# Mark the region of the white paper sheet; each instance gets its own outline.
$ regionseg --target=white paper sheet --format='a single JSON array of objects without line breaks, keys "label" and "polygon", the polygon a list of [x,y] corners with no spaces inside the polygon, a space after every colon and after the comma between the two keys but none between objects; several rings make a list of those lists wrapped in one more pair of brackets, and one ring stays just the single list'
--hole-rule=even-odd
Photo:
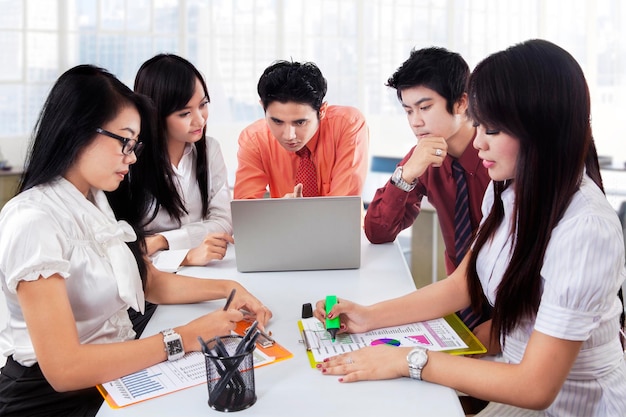
[{"label": "white paper sheet", "polygon": [[421,322],[379,329],[357,334],[338,334],[335,343],[331,340],[330,335],[325,329],[323,324],[315,318],[309,318],[302,321],[306,341],[312,352],[316,362],[320,362],[329,357],[357,350],[367,346],[373,346],[381,344],[409,347],[422,346],[435,351],[441,351],[468,348],[466,344],[443,318]]},{"label": "white paper sheet", "polygon": [[[117,406],[122,407],[138,402],[177,391],[207,382],[205,358],[201,352],[192,352],[187,354],[182,358],[174,362],[165,361],[140,371],[106,383],[102,385]],[[272,362],[275,358],[268,356],[258,349],[254,349],[253,354],[254,367],[257,367]]]}]

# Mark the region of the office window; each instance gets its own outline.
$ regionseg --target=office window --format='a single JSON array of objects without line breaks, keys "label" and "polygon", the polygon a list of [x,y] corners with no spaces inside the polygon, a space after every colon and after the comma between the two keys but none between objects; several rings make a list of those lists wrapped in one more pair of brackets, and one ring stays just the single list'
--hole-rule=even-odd
[{"label": "office window", "polygon": [[[328,102],[359,107],[371,121],[373,149],[381,150],[387,141],[404,140],[400,148],[413,141],[394,92],[384,85],[387,79],[406,58],[413,47],[442,46],[461,53],[472,67],[488,54],[529,38],[544,38],[555,42],[571,52],[583,67],[591,89],[594,131],[600,152],[626,161],[626,149],[618,121],[626,109],[626,49],[624,45],[626,9],[619,0],[536,0],[525,2],[505,2],[493,0],[91,0],[0,0],[0,54],[3,63],[0,67],[0,148],[21,146],[31,132],[49,87],[63,71],[79,63],[91,63],[105,67],[131,87],[140,63],[160,52],[177,53],[191,60],[207,78],[212,98],[210,123],[216,126],[233,126],[223,147],[232,146],[240,127],[263,115],[256,92],[256,84],[263,69],[277,59],[317,62],[329,81]],[[389,126],[394,127],[389,139]]]}]

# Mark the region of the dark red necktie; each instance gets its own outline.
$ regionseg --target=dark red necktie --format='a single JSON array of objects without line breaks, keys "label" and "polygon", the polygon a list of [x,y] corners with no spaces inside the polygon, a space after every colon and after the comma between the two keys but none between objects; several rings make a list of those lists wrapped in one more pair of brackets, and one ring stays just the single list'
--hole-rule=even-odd
[{"label": "dark red necktie", "polygon": [[[453,158],[452,165],[452,170],[457,189],[455,209],[455,217],[454,221],[455,229],[455,239],[456,265],[460,264],[470,246],[472,235],[467,184],[465,176],[465,170],[457,160]],[[485,321],[489,318],[487,305],[485,310],[480,314],[476,314],[471,307],[466,308],[456,313],[471,331],[479,324]]]},{"label": "dark red necktie", "polygon": [[458,160],[452,160],[452,166],[453,176],[455,180],[457,188],[454,225],[455,225],[455,242],[456,262],[457,266],[460,264],[468,249],[470,242],[472,233],[469,206],[469,202],[466,178],[465,177],[465,171]]},{"label": "dark red necktie", "polygon": [[300,183],[304,186],[302,191],[304,197],[311,197],[319,195],[317,184],[316,168],[311,159],[311,152],[306,146],[295,153],[300,157],[298,169],[296,175],[296,184]]}]

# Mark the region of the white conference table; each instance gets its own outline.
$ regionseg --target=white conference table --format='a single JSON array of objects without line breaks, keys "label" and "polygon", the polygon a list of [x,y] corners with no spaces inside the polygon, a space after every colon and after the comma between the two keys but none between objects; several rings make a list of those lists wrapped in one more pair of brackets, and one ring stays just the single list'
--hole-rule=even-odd
[{"label": "white conference table", "polygon": [[[257,402],[248,409],[236,413],[241,415],[278,417],[283,416],[357,415],[370,416],[380,415],[435,416],[465,416],[455,391],[449,388],[430,383],[403,378],[394,380],[339,383],[336,376],[326,376],[311,367],[297,326],[303,303],[313,303],[331,294],[365,304],[405,294],[416,288],[398,243],[371,245],[363,235],[361,268],[354,270],[305,271],[297,272],[238,273],[236,269],[233,246],[229,248],[226,258],[207,267],[189,267],[178,273],[201,277],[226,278],[238,281],[270,308],[274,315],[267,327],[277,342],[293,353],[292,358],[255,369]],[[209,407],[207,385],[204,384],[119,409],[113,409],[105,402],[96,416],[184,416],[188,417],[224,414]],[[159,306],[143,334],[152,335],[163,329],[183,324],[207,312],[223,307],[224,300],[187,305]]]}]

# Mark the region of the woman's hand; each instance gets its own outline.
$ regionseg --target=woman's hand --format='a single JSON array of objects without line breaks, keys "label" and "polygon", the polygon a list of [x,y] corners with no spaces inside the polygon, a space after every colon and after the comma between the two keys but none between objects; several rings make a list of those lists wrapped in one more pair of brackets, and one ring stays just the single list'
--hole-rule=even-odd
[{"label": "woman's hand", "polygon": [[258,321],[258,324],[261,329],[264,329],[266,325],[273,315],[270,309],[263,304],[240,284],[232,280],[232,285],[230,288],[236,288],[236,293],[230,305],[229,309],[244,310],[250,313],[253,318]]},{"label": "woman's hand", "polygon": [[201,347],[197,338],[201,337],[205,342],[217,336],[228,336],[235,329],[237,322],[243,319],[243,313],[235,309],[230,309],[225,311],[220,309],[200,317],[177,329],[183,338],[183,344],[186,352],[193,351],[200,351]]},{"label": "woman's hand", "polygon": [[181,327],[179,333],[184,334],[184,345],[186,351],[195,350],[202,350],[197,338],[199,336],[206,341],[218,336],[223,336],[230,335],[232,330],[235,330],[237,323],[244,319],[244,312],[250,312],[258,322],[259,327],[263,329],[272,316],[272,312],[240,284],[234,281],[227,281],[225,286],[228,290],[224,297],[227,297],[233,289],[237,290],[227,310],[220,309],[194,320],[186,325]]},{"label": "woman's hand", "polygon": [[226,254],[228,243],[234,244],[234,238],[230,235],[226,233],[211,233],[206,236],[201,244],[194,248],[190,249],[182,263],[182,265],[190,265],[202,266],[207,264],[213,260],[222,260]]},{"label": "woman's hand", "polygon": [[146,255],[151,256],[157,252],[161,250],[166,250],[169,248],[169,244],[167,240],[164,236],[159,234],[148,236],[145,238],[146,248]]},{"label": "woman's hand", "polygon": [[500,343],[498,338],[493,339],[491,336],[492,330],[492,320],[490,319],[479,325],[474,328],[472,332],[487,349],[486,353],[479,355],[471,355],[477,358],[487,355],[496,355],[501,352],[501,348]]},{"label": "woman's hand", "polygon": [[353,382],[365,380],[378,380],[391,379],[408,376],[408,364],[406,358],[411,348],[402,348],[386,345],[380,345],[367,347],[348,353],[332,357],[317,365],[317,369],[327,375],[344,375],[338,380],[341,382]]},{"label": "woman's hand", "polygon": [[[344,299],[337,298],[337,302],[329,313],[328,318],[331,319],[340,315],[340,324],[341,322],[339,333],[361,333],[370,330],[369,324],[369,320],[368,308]],[[326,318],[325,307],[325,300],[319,300],[316,305],[314,316],[324,324]]]}]

